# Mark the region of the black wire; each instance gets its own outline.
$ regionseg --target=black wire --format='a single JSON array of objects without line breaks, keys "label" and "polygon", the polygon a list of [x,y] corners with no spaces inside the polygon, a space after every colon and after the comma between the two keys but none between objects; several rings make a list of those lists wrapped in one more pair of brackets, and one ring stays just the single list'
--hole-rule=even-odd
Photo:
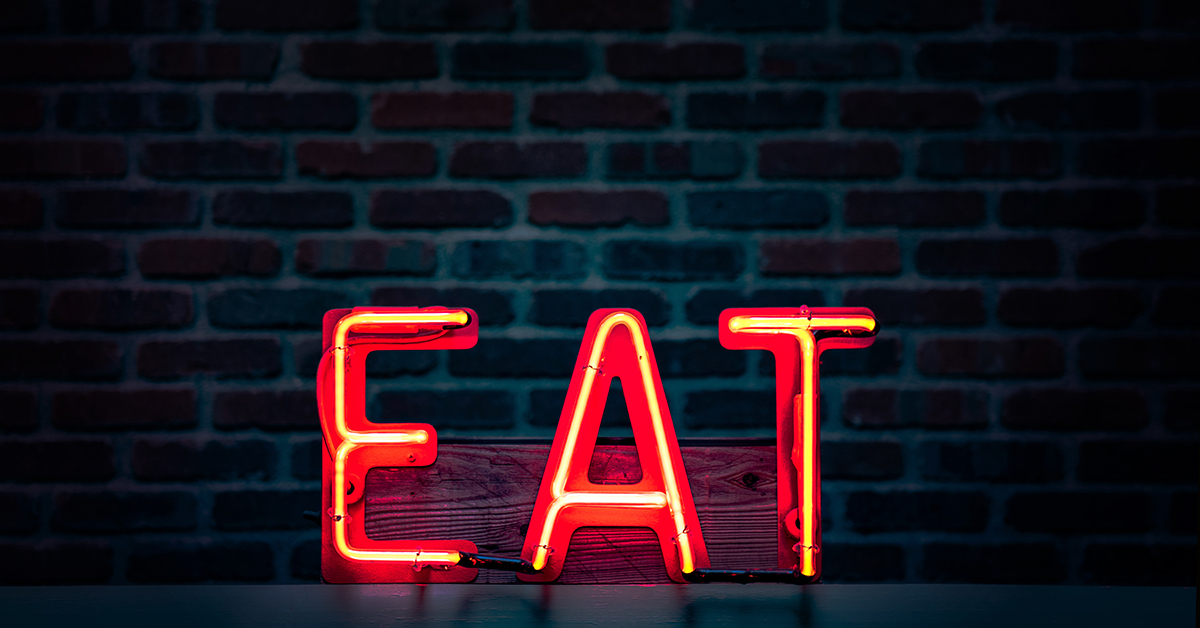
[{"label": "black wire", "polygon": [[747,569],[743,570],[727,569],[697,569],[690,573],[683,573],[684,580],[693,583],[726,582],[731,583],[779,583],[803,585],[815,582],[815,577],[802,575],[799,570],[765,569]]}]

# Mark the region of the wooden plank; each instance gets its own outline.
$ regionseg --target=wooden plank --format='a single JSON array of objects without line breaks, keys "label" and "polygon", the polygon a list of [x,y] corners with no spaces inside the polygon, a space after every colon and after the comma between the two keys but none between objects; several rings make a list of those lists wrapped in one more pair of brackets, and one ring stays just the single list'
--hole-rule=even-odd
[{"label": "wooden plank", "polygon": [[[366,535],[373,540],[427,539],[434,540],[463,539],[475,542],[483,554],[519,557],[550,449],[549,444],[450,444],[440,444],[437,464],[424,468],[372,469],[366,478]],[[713,568],[776,568],[775,447],[762,445],[684,446],[681,451]],[[670,583],[654,533],[644,528],[580,528],[573,536],[561,579],[561,583]],[[597,445],[588,474],[593,483],[633,483],[641,478],[641,470],[634,445]],[[517,582],[514,573],[481,569],[476,583]]]}]

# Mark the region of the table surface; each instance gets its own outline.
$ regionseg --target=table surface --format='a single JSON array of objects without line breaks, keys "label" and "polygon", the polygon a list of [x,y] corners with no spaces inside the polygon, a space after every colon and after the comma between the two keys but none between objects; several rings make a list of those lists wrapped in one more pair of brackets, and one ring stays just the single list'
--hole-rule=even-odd
[{"label": "table surface", "polygon": [[18,627],[49,626],[137,628],[141,626],[204,627],[475,625],[488,626],[657,625],[746,627],[751,620],[765,627],[969,626],[973,628],[1049,626],[1191,628],[1196,625],[1196,588],[1179,588],[953,585],[817,585],[811,586],[710,584],[639,586],[595,585],[224,585],[58,587],[0,587],[0,625]]}]

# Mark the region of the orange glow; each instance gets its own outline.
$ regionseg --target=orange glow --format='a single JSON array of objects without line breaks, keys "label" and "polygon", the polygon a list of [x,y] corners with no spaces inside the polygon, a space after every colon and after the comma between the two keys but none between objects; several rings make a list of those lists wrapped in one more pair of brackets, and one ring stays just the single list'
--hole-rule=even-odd
[{"label": "orange glow", "polygon": [[[874,314],[863,308],[802,308],[762,308],[725,310],[721,316],[720,337],[724,347],[734,349],[767,349],[775,353],[777,376],[777,444],[780,454],[779,511],[782,518],[779,535],[780,568],[798,567],[802,575],[816,577],[820,571],[820,521],[819,408],[818,364],[821,351],[827,348],[849,348],[870,346],[877,329]],[[798,513],[799,542],[790,543],[787,521],[793,511]],[[762,340],[742,339],[738,336],[761,336]],[[790,443],[790,452],[786,462],[783,453]]]},{"label": "orange glow", "polygon": [[[550,455],[522,554],[540,574],[519,576],[526,581],[549,581],[559,576],[573,530],[584,525],[631,525],[652,527],[658,536],[669,574],[674,580],[683,581],[682,574],[707,566],[707,556],[678,447],[642,315],[630,310],[599,310],[591,316]],[[645,469],[642,481],[632,486],[595,485],[587,480],[587,472],[608,391],[613,376],[622,378],[640,460],[654,460],[657,464]]]}]

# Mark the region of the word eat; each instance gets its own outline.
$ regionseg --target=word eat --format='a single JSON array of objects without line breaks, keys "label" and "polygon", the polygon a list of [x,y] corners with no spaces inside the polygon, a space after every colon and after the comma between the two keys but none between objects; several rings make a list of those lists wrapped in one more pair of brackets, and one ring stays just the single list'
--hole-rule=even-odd
[{"label": "word eat", "polygon": [[[645,322],[640,313],[627,309],[601,309],[590,316],[528,529],[520,559],[482,556],[470,540],[376,541],[366,537],[364,493],[366,472],[377,467],[420,467],[433,465],[437,457],[437,434],[432,425],[413,423],[372,424],[365,416],[365,363],[371,351],[469,349],[478,341],[478,316],[467,308],[398,308],[333,309],[324,320],[324,353],[318,373],[318,399],[324,443],[322,571],[328,582],[470,582],[481,568],[514,570],[523,581],[548,582],[560,576],[572,533],[581,526],[634,526],[651,528],[657,536],[669,576],[677,582],[726,581],[815,582],[821,575],[821,562],[818,364],[822,350],[867,347],[878,330],[872,312],[864,308],[748,308],[724,310],[719,319],[719,341],[727,349],[772,351],[776,366],[778,570],[712,570]],[[599,485],[588,481],[588,469],[612,378],[622,381],[639,459],[651,462],[639,482],[629,485]]]}]

